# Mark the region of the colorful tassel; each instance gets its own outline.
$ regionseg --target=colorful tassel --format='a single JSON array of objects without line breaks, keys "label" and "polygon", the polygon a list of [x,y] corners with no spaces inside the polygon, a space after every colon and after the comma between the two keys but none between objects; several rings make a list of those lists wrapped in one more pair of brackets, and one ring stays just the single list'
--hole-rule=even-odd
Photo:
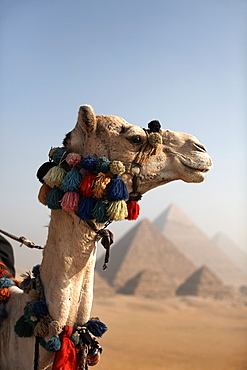
[{"label": "colorful tassel", "polygon": [[76,168],[72,168],[67,174],[64,178],[60,187],[60,189],[64,191],[64,192],[71,191],[77,191],[82,179],[82,175],[81,174]]},{"label": "colorful tassel", "polygon": [[55,210],[57,209],[61,209],[61,201],[63,197],[64,194],[60,189],[56,188],[52,188],[48,193],[46,199],[46,201],[48,208]]},{"label": "colorful tassel", "polygon": [[101,172],[105,173],[109,171],[110,171],[110,164],[111,162],[105,157],[101,157],[97,159],[96,166],[96,170],[98,173]]},{"label": "colorful tassel", "polygon": [[105,192],[106,186],[111,182],[111,178],[102,172],[97,175],[93,184],[92,193],[93,197],[97,198],[98,199],[102,198]]},{"label": "colorful tassel", "polygon": [[72,152],[74,153],[69,153],[66,158],[66,162],[71,166],[75,166],[81,162],[81,155],[77,153],[76,153]]},{"label": "colorful tassel", "polygon": [[11,294],[8,288],[3,288],[1,289],[0,290],[0,303],[6,302],[4,303],[6,303],[9,298]]},{"label": "colorful tassel", "polygon": [[121,201],[114,201],[110,202],[107,210],[107,214],[111,220],[113,220],[117,221],[125,219],[127,217],[128,213],[126,202],[123,200],[119,200]]},{"label": "colorful tassel", "polygon": [[48,313],[48,309],[46,304],[45,301],[41,300],[37,301],[29,302],[26,307],[28,312],[30,312],[34,314],[38,318],[46,316]]},{"label": "colorful tassel", "polygon": [[131,220],[136,220],[138,217],[140,212],[140,208],[139,204],[135,201],[133,200],[131,200],[127,202],[128,216],[127,215],[126,219]]},{"label": "colorful tassel", "polygon": [[[56,335],[54,336],[47,341],[47,343],[45,343],[45,349],[50,352],[54,352],[58,351],[61,347],[61,343],[60,339],[58,335]],[[42,341],[40,344],[43,346]]]},{"label": "colorful tassel", "polygon": [[46,337],[49,333],[49,332],[48,328],[44,322],[40,321],[39,321],[35,327],[34,330],[33,334],[36,336],[41,337]]},{"label": "colorful tassel", "polygon": [[83,220],[90,220],[94,219],[93,214],[92,216],[92,211],[96,202],[96,200],[92,198],[90,198],[86,197],[88,198],[83,198],[79,203],[78,210],[76,213],[79,218]]},{"label": "colorful tassel", "polygon": [[64,195],[61,202],[61,206],[63,210],[71,212],[76,212],[78,209],[78,205],[80,197],[78,193],[76,192],[69,191],[64,194]]},{"label": "colorful tassel", "polygon": [[44,182],[43,178],[52,167],[56,166],[56,164],[52,162],[44,162],[46,163],[42,164],[38,170],[36,175],[38,179],[41,183],[45,183]]},{"label": "colorful tassel", "polygon": [[94,181],[96,177],[97,176],[88,172],[84,178],[82,180],[78,187],[83,197],[93,197],[93,193],[92,190]]},{"label": "colorful tassel", "polygon": [[31,325],[27,322],[24,315],[22,315],[17,321],[14,327],[14,330],[16,334],[20,337],[31,337],[33,334],[33,329]]},{"label": "colorful tassel", "polygon": [[94,336],[98,337],[102,337],[102,336],[108,329],[106,325],[97,318],[92,318],[83,326],[87,327],[87,328]]},{"label": "colorful tassel", "polygon": [[13,286],[14,284],[15,286],[15,284],[14,280],[10,278],[2,277],[0,280],[0,289],[7,288],[9,288]]},{"label": "colorful tassel", "polygon": [[161,143],[162,145],[162,137],[160,133],[156,132],[151,132],[149,135],[148,140],[151,146],[154,146],[152,147],[157,148]]},{"label": "colorful tassel", "polygon": [[40,189],[38,195],[38,199],[43,205],[47,205],[46,200],[47,195],[48,193],[51,189],[52,188],[47,185],[48,184],[43,184]]},{"label": "colorful tassel", "polygon": [[62,182],[66,175],[66,171],[61,167],[59,166],[55,166],[50,169],[44,177],[43,179],[46,184],[52,188],[61,186]]},{"label": "colorful tassel", "polygon": [[50,151],[50,154],[49,154],[54,162],[58,165],[61,164],[62,161],[65,160],[67,153],[65,149],[63,148],[55,148],[55,150],[54,151]]},{"label": "colorful tassel", "polygon": [[125,172],[125,168],[124,164],[120,161],[113,161],[110,166],[110,170],[112,174],[116,175],[120,175],[124,173]]},{"label": "colorful tassel", "polygon": [[92,173],[93,172],[96,170],[96,158],[91,155],[88,156],[83,159],[82,159],[81,163],[81,167],[85,169],[87,171]]},{"label": "colorful tassel", "polygon": [[119,176],[120,175],[115,175],[106,191],[106,195],[107,199],[111,201],[118,200],[125,200],[129,198],[129,194],[125,183],[124,182]]},{"label": "colorful tassel", "polygon": [[107,215],[107,209],[108,203],[106,200],[100,199],[96,202],[96,203],[92,211],[93,218],[95,219],[97,223],[104,223],[109,220],[109,217]]}]

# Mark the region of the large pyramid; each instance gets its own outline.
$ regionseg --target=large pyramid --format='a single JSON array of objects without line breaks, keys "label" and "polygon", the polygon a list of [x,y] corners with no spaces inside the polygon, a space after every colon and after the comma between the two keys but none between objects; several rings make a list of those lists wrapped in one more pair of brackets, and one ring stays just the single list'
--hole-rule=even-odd
[{"label": "large pyramid", "polygon": [[233,298],[234,294],[233,289],[224,285],[220,278],[213,273],[207,266],[203,266],[194,273],[178,288],[177,293],[179,295],[192,295],[204,297],[209,297],[217,299],[226,299]]},{"label": "large pyramid", "polygon": [[198,267],[206,265],[216,274],[222,279],[224,284],[238,286],[246,284],[247,280],[245,276],[231,259],[223,252],[221,248],[207,237],[194,223],[186,214],[182,212],[178,206],[172,205],[154,221],[154,225],[186,256]]},{"label": "large pyramid", "polygon": [[225,254],[240,268],[243,273],[247,276],[247,257],[246,253],[233,242],[229,237],[222,233],[218,233],[212,240],[216,243]]},{"label": "large pyramid", "polygon": [[[147,277],[147,273],[143,273],[148,270],[148,274],[153,276],[158,273],[162,275],[162,281],[166,280],[175,287],[178,287],[189,275],[195,271],[195,267],[192,262],[187,259],[170,241],[166,239],[156,227],[145,218],[127,233],[112,247],[110,259],[107,270],[102,270],[103,261],[104,257],[99,258],[96,263],[96,269],[100,275],[106,279],[109,283],[117,289],[123,288],[128,281],[131,286],[131,280],[135,285],[135,279],[140,281],[140,277]],[[134,289],[127,286],[127,289]]]}]

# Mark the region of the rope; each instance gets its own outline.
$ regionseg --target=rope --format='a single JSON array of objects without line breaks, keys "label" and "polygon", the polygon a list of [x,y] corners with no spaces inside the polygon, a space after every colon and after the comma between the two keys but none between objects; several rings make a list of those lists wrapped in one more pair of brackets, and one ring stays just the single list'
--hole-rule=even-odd
[{"label": "rope", "polygon": [[38,370],[39,354],[39,337],[36,336],[35,339],[35,344],[34,359],[34,370]]},{"label": "rope", "polygon": [[1,229],[0,228],[0,233],[1,233],[10,238],[21,243],[21,247],[23,244],[30,248],[43,249],[45,248],[40,246],[39,246],[34,243],[30,241],[26,238],[24,236],[18,237],[5,231]]}]

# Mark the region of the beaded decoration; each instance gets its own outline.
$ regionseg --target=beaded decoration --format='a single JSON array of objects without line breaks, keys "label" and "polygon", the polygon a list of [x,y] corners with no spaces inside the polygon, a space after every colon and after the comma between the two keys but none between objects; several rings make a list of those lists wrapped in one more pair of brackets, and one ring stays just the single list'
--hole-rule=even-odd
[{"label": "beaded decoration", "polygon": [[96,158],[90,155],[83,159],[79,153],[69,153],[63,148],[52,148],[49,153],[49,162],[45,162],[37,171],[37,177],[42,184],[38,196],[39,201],[51,209],[62,209],[69,212],[75,212],[80,219],[88,221],[94,219],[99,223],[104,223],[110,220],[118,221],[123,219],[134,220],[138,218],[140,208],[136,200],[129,195],[126,185],[120,177],[125,171],[125,165],[120,161],[110,161],[104,157]]}]

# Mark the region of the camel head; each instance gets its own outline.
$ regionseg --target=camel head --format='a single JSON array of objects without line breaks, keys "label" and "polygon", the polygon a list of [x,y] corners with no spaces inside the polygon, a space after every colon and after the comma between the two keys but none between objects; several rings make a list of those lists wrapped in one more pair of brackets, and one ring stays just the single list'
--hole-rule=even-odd
[{"label": "camel head", "polygon": [[[121,176],[128,188],[129,192],[137,191],[142,194],[160,185],[176,180],[180,180],[192,183],[199,183],[205,180],[205,173],[211,169],[212,165],[212,161],[203,145],[194,136],[184,133],[167,130],[161,130],[158,121],[153,121],[149,124],[150,128],[145,129],[127,122],[121,117],[109,115],[95,115],[93,109],[89,106],[80,106],[77,122],[75,128],[68,134],[64,140],[64,146],[70,152],[76,152],[81,154],[82,156],[93,155],[97,157],[106,157],[111,161],[120,161],[125,164],[126,172]],[[150,135],[154,138],[154,143],[151,142]],[[136,181],[133,190],[133,177]]]}]

